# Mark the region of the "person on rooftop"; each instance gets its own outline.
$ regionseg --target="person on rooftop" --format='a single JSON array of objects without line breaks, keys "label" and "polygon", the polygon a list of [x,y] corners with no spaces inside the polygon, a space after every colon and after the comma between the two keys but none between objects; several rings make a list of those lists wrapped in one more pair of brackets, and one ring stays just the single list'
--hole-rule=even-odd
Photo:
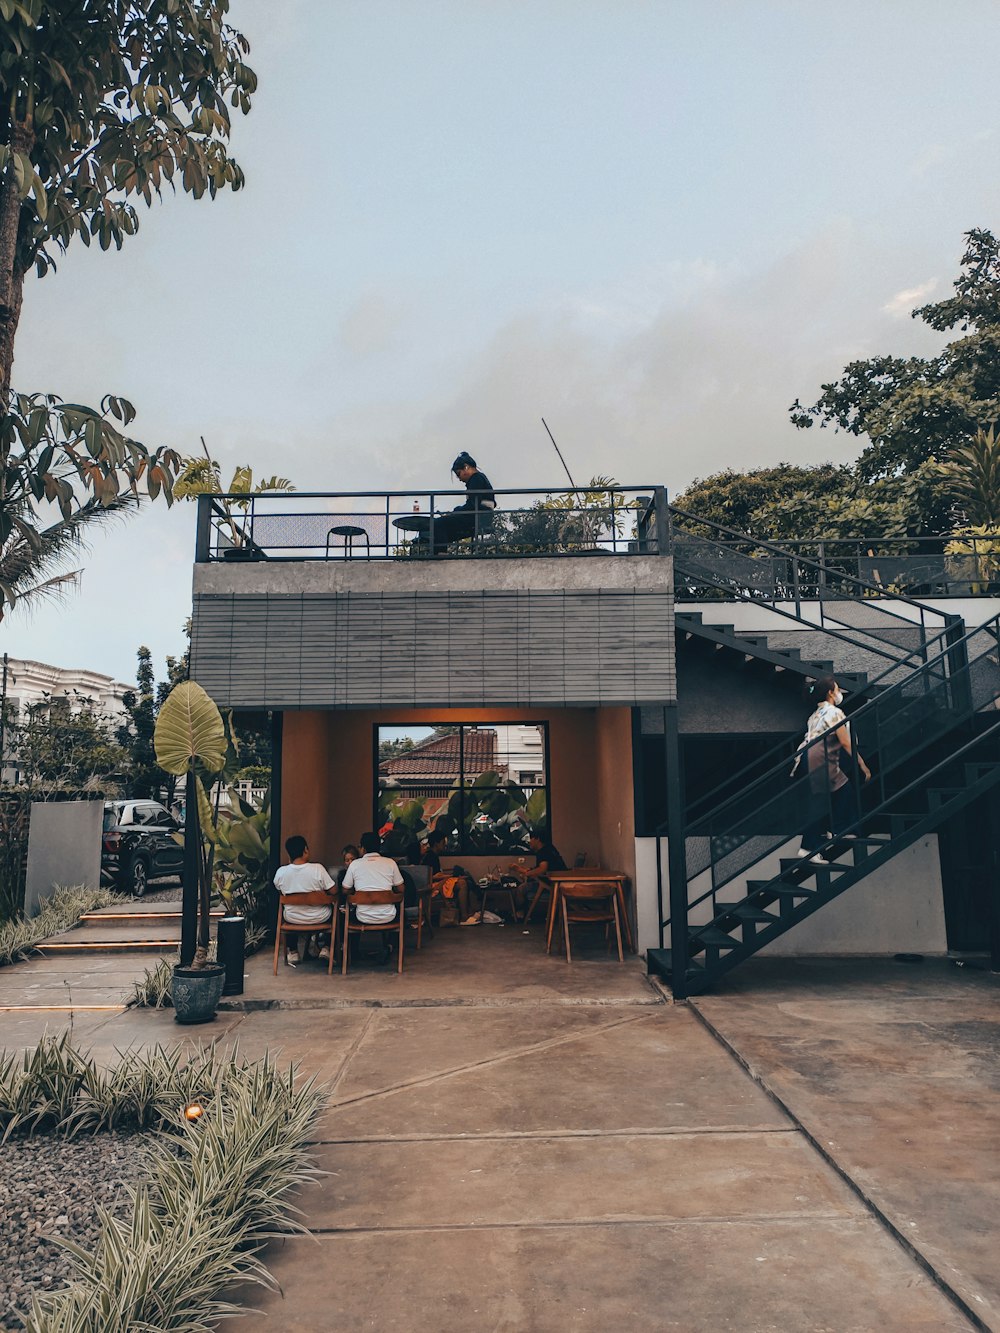
[{"label": "person on rooftop", "polygon": [[462,451],[453,462],[452,473],[465,485],[468,495],[464,503],[434,519],[433,554],[437,554],[445,550],[449,543],[467,537],[473,537],[492,530],[492,514],[496,507],[496,500],[492,485],[485,473],[479,470],[475,459],[469,453]]}]

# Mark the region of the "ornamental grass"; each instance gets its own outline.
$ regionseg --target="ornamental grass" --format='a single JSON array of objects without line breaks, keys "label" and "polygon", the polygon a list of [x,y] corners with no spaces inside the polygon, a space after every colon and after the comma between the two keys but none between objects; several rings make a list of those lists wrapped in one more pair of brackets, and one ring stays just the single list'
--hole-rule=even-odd
[{"label": "ornamental grass", "polygon": [[39,941],[51,935],[67,930],[76,924],[83,913],[126,901],[123,897],[108,890],[78,886],[58,889],[44,902],[38,915],[32,918],[17,918],[0,925],[0,967],[21,961],[30,955]]},{"label": "ornamental grass", "polygon": [[270,1237],[306,1230],[288,1196],[293,1187],[319,1174],[308,1161],[307,1140],[325,1099],[313,1080],[301,1079],[293,1068],[281,1072],[270,1057],[251,1061],[240,1056],[238,1046],[223,1054],[214,1047],[186,1054],[161,1048],[123,1053],[115,1067],[102,1068],[63,1037],[44,1039],[36,1049],[0,1060],[0,1125],[5,1141],[16,1135],[46,1133],[70,1136],[125,1128],[150,1132],[149,1175],[128,1190],[131,1208],[123,1219],[99,1208],[99,1240],[91,1251],[61,1240],[73,1257],[77,1275],[69,1287],[50,1293],[36,1293],[24,1323],[30,1333],[106,1333],[110,1330],[176,1330],[180,1333],[208,1333],[220,1318],[242,1312],[224,1296],[234,1282],[273,1284],[259,1253]]}]

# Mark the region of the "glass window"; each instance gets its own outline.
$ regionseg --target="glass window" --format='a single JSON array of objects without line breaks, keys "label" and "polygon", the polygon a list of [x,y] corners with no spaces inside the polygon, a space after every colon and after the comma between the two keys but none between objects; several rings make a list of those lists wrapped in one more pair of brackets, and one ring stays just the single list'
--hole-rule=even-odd
[{"label": "glass window", "polygon": [[447,851],[457,855],[500,855],[521,853],[526,849],[529,829],[536,826],[548,834],[547,724],[543,723],[483,723],[479,724],[445,724],[420,728],[382,727],[375,729],[378,755],[375,800],[377,825],[389,854],[416,857],[420,840],[432,831],[447,837]]}]

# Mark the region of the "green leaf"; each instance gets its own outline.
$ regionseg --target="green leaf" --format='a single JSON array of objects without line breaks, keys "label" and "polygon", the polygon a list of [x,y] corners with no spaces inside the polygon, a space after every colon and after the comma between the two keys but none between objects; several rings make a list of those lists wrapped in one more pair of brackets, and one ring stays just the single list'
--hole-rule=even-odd
[{"label": "green leaf", "polygon": [[188,681],[177,685],[165,701],[158,715],[154,731],[154,747],[158,764],[165,772],[178,776],[185,774],[194,762],[199,761],[208,773],[218,773],[223,767],[226,750],[225,730],[222,717],[215,703],[196,682]]}]

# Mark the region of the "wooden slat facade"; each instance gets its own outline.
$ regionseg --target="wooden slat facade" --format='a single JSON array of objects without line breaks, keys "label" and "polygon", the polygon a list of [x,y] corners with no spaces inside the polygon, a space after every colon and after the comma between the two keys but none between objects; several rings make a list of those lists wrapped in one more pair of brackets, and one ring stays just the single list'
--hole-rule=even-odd
[{"label": "wooden slat facade", "polygon": [[673,598],[668,588],[514,589],[340,593],[244,592],[195,593],[191,650],[192,676],[224,707],[280,710],[505,705],[601,706],[668,703],[676,699]]}]

